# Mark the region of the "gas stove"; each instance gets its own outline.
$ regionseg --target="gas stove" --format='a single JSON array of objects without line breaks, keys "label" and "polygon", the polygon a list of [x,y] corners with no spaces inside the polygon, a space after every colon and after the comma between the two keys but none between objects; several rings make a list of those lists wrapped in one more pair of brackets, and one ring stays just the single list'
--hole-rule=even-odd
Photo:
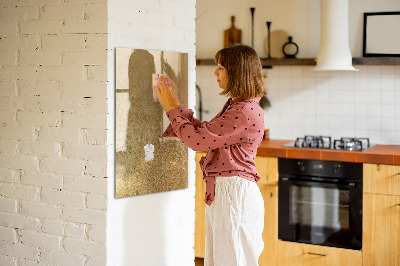
[{"label": "gas stove", "polygon": [[305,148],[330,149],[350,151],[363,151],[370,148],[371,146],[368,138],[359,138],[343,137],[332,141],[330,136],[319,136],[307,135],[303,137],[298,137],[295,142],[289,143],[282,146],[288,147]]}]

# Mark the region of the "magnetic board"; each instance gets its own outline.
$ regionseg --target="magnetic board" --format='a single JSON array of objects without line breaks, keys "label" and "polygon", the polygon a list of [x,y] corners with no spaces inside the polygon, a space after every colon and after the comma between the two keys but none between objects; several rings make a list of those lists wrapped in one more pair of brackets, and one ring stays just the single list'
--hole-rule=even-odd
[{"label": "magnetic board", "polygon": [[124,48],[116,48],[116,69],[115,114],[115,194],[116,198],[135,196],[187,188],[188,184],[188,148],[177,138],[161,138],[162,133],[170,123],[158,102],[153,101],[152,74],[159,73],[166,73],[176,84],[178,88],[178,96],[181,103],[187,107],[188,91],[188,54],[175,52]]}]

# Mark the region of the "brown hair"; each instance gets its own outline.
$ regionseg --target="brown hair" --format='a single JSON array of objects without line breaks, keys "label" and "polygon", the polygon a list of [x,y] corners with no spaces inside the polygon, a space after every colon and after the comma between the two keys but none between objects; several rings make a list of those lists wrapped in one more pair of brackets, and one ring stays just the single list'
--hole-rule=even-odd
[{"label": "brown hair", "polygon": [[227,70],[228,76],[228,83],[227,88],[222,91],[219,95],[227,95],[233,98],[244,98],[261,97],[266,95],[263,78],[261,62],[255,50],[248,46],[244,45],[234,45],[227,48],[223,48],[217,52],[214,59],[216,63],[222,65]]}]

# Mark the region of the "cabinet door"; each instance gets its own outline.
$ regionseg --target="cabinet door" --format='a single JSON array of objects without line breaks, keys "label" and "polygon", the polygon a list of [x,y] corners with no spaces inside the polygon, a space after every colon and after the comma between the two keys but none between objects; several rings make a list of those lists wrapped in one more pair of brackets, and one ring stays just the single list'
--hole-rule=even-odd
[{"label": "cabinet door", "polygon": [[362,266],[362,252],[360,251],[345,249],[313,245],[282,241],[278,241],[277,249],[277,265],[280,266],[347,266]]},{"label": "cabinet door", "polygon": [[373,164],[363,164],[363,187],[364,193],[373,193],[393,195],[400,195],[400,166],[393,165]]},{"label": "cabinet door", "polygon": [[257,170],[257,171],[261,177],[259,181],[258,182],[259,184],[268,185],[277,185],[278,181],[278,159],[276,158],[270,157],[258,156],[255,158],[255,162]]},{"label": "cabinet door", "polygon": [[201,153],[197,152],[195,157],[196,163],[196,176],[195,185],[196,189],[195,196],[195,257],[204,258],[205,252],[205,208],[204,197],[206,189],[205,187],[205,183],[203,180],[203,174],[199,166],[199,162],[202,156],[206,156],[206,153]]},{"label": "cabinet door", "polygon": [[259,266],[267,266],[276,265],[276,254],[277,232],[277,220],[278,188],[277,186],[273,186],[259,185],[264,201],[265,214],[264,219],[264,228],[263,233],[264,249],[259,259]]},{"label": "cabinet door", "polygon": [[400,196],[395,196],[371,194],[364,194],[363,199],[363,266],[379,266],[381,265],[400,266]]}]

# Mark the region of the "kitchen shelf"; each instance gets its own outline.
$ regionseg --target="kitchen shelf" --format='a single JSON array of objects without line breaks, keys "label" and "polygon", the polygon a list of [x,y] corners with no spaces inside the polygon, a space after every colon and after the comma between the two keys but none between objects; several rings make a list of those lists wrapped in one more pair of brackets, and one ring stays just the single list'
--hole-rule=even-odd
[{"label": "kitchen shelf", "polygon": [[362,57],[360,58],[353,58],[352,63],[353,61],[353,65],[400,65],[400,57]]},{"label": "kitchen shelf", "polygon": [[[312,58],[274,58],[270,59],[264,58],[260,58],[263,67],[270,67],[278,65],[316,65],[316,59]],[[352,65],[400,65],[400,57],[363,57],[359,58],[352,58]],[[196,65],[216,65],[213,59],[196,59]]]}]

